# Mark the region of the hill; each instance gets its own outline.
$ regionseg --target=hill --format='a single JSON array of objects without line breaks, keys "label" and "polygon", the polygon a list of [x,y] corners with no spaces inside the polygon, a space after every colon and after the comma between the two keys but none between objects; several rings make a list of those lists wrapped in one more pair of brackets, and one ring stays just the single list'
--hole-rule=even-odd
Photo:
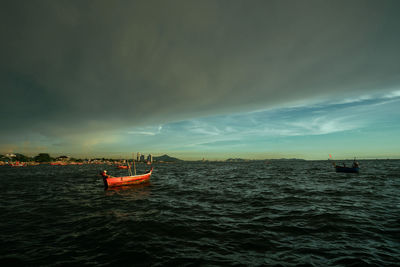
[{"label": "hill", "polygon": [[182,160],[177,158],[171,157],[165,154],[166,155],[164,155],[157,157],[153,157],[153,160],[159,162],[180,162],[184,160]]},{"label": "hill", "polygon": [[230,158],[225,161],[227,162],[244,162],[249,161],[251,160],[247,160],[240,158]]}]

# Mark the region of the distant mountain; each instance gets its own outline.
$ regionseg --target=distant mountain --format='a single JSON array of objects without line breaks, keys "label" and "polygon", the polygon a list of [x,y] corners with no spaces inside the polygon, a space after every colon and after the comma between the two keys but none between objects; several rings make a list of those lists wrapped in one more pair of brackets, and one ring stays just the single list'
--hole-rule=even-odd
[{"label": "distant mountain", "polygon": [[227,162],[241,162],[250,161],[248,160],[242,159],[240,158],[230,158],[225,161]]},{"label": "distant mountain", "polygon": [[234,158],[230,158],[224,161],[229,162],[250,162],[273,161],[306,161],[303,159],[292,158],[286,159],[288,158],[272,159],[265,159],[261,160],[255,159],[250,159]]},{"label": "distant mountain", "polygon": [[304,159],[292,158],[281,158],[279,159],[269,159],[269,160],[284,161],[305,161]]},{"label": "distant mountain", "polygon": [[161,161],[166,162],[179,162],[184,161],[173,157],[171,157],[165,154],[166,155],[164,155],[157,157],[153,157],[153,160],[159,162]]}]

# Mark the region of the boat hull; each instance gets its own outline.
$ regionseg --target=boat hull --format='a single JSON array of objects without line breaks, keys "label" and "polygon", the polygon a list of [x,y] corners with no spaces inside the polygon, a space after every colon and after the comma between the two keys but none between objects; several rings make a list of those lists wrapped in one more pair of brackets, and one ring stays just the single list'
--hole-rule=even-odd
[{"label": "boat hull", "polygon": [[118,169],[128,169],[128,166],[117,166]]},{"label": "boat hull", "polygon": [[359,173],[359,168],[353,168],[347,167],[335,166],[336,172],[351,173]]},{"label": "boat hull", "polygon": [[144,174],[132,176],[116,177],[103,177],[104,184],[105,188],[123,186],[131,185],[135,184],[139,184],[148,182],[151,176],[152,172],[152,170],[148,171],[150,172]]}]

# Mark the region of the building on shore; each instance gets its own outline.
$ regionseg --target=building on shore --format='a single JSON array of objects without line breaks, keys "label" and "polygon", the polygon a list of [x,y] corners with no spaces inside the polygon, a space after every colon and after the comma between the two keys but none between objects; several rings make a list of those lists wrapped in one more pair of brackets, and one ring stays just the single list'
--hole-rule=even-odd
[{"label": "building on shore", "polygon": [[66,161],[70,160],[70,157],[68,156],[63,156],[65,155],[61,156],[60,156],[55,159],[58,161]]}]

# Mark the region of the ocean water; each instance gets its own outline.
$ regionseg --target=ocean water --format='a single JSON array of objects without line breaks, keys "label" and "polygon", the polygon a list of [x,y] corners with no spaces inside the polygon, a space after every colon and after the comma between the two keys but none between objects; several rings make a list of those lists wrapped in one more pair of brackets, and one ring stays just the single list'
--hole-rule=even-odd
[{"label": "ocean water", "polygon": [[[303,264],[316,266],[385,265],[399,265],[400,253],[400,161],[390,160],[376,161],[361,161],[361,174],[335,173],[328,161],[281,161],[238,163],[197,163],[155,164],[150,184],[105,190],[98,174],[100,170],[106,169],[113,175],[126,174],[126,170],[118,170],[113,167],[101,165],[63,166],[48,166],[44,165],[19,168],[0,166],[0,246],[0,265],[45,266],[85,265],[108,266],[118,265],[131,266],[154,266],[243,265],[247,266],[274,265],[290,266]],[[144,171],[146,165],[138,165],[138,172]]]}]

